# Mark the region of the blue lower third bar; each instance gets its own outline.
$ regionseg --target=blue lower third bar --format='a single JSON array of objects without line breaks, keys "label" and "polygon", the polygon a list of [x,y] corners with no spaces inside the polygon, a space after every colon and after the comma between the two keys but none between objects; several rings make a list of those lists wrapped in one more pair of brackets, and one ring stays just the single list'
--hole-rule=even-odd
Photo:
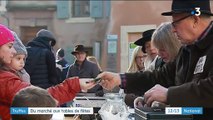
[{"label": "blue lower third bar", "polygon": [[201,107],[182,107],[182,114],[203,114],[203,108]]},{"label": "blue lower third bar", "polygon": [[28,114],[28,108],[26,107],[11,107],[10,110],[10,114]]}]

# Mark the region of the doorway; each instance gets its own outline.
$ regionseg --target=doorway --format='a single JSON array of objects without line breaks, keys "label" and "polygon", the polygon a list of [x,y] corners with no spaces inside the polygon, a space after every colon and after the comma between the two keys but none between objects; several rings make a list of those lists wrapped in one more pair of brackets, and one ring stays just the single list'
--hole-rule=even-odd
[{"label": "doorway", "polygon": [[37,26],[33,27],[29,26],[22,26],[20,27],[21,33],[21,39],[24,45],[26,46],[28,42],[32,40],[34,38],[35,38],[37,32],[41,29],[47,29],[47,26]]}]

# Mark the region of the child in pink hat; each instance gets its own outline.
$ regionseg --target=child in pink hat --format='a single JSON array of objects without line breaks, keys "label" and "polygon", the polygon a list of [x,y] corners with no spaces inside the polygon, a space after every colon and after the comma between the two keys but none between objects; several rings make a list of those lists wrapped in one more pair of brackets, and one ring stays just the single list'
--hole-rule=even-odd
[{"label": "child in pink hat", "polygon": [[13,57],[10,65],[9,66],[14,70],[15,70],[18,75],[22,80],[22,81],[30,83],[30,76],[26,71],[24,68],[25,64],[25,62],[27,55],[27,51],[21,40],[19,38],[15,32],[12,32],[15,38],[15,40],[13,46],[16,51],[16,53]]}]

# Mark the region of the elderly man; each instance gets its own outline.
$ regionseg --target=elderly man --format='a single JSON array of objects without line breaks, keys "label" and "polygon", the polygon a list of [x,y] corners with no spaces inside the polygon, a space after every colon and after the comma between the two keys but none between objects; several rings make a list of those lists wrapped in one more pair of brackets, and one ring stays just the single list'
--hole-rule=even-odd
[{"label": "elderly man", "polygon": [[198,117],[203,117],[198,119],[206,120],[212,117],[207,116],[211,114],[211,109],[213,106],[213,56],[212,54],[213,50],[213,23],[211,20],[210,16],[213,16],[210,10],[210,5],[209,0],[191,0],[185,1],[177,0],[173,0],[171,12],[165,12],[161,15],[168,16],[172,16],[173,22],[174,31],[184,46],[181,48],[177,57],[174,61],[166,64],[160,70],[151,72],[135,73],[129,74],[131,73],[119,74],[115,73],[105,72],[99,75],[103,80],[101,82],[102,86],[109,89],[119,85],[127,91],[132,93],[140,91],[144,94],[145,103],[150,106],[153,101],[157,101],[165,103],[174,106],[182,107],[183,106],[200,106],[209,109],[204,109],[204,116],[195,116]]},{"label": "elderly man", "polygon": [[[93,78],[97,77],[97,76],[100,72],[100,70],[97,65],[97,64],[91,62],[86,59],[87,53],[87,52],[84,46],[82,45],[76,45],[74,49],[75,50],[70,53],[75,56],[76,59],[74,63],[70,65],[69,70],[68,68],[67,78],[70,77],[78,76],[80,78]],[[98,85],[93,88],[87,91],[87,92],[92,93],[90,92],[95,93],[98,91],[102,91],[102,87],[99,85]]]}]

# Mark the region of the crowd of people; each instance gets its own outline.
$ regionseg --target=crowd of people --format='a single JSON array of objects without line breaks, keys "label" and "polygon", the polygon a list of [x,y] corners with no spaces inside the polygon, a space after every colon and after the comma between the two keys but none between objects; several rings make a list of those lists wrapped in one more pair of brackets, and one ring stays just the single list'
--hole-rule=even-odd
[{"label": "crowd of people", "polygon": [[[118,86],[123,89],[126,94],[125,101],[127,105],[135,107],[151,107],[154,102],[159,102],[170,106],[179,107],[190,107],[199,106],[204,107],[204,115],[195,115],[194,118],[198,120],[203,119],[207,120],[211,116],[213,104],[213,93],[212,89],[213,79],[213,68],[212,64],[213,58],[212,54],[213,46],[212,40],[213,28],[213,23],[211,19],[212,14],[210,8],[210,0],[205,0],[201,1],[197,0],[184,2],[179,0],[173,0],[172,5],[172,11],[162,13],[163,16],[172,16],[173,22],[164,22],[156,28],[144,31],[141,38],[134,42],[137,46],[134,50],[129,67],[126,73],[116,73],[103,71],[94,56],[87,57],[87,52],[84,45],[76,45],[74,49],[71,53],[75,58],[74,64],[69,65],[65,57],[64,48],[59,48],[55,55],[53,48],[57,42],[52,32],[42,29],[38,32],[33,40],[28,43],[26,48],[22,43],[16,33],[5,26],[0,24],[0,117],[4,120],[10,120],[11,117],[9,109],[12,106],[24,107],[27,106],[35,107],[39,106],[52,107],[63,105],[67,102],[72,101],[78,92],[97,93],[102,93],[97,95],[103,96],[103,89],[110,90]],[[13,115],[12,119],[27,119],[26,116]],[[97,77],[102,79],[99,84],[92,82],[92,79]],[[33,117],[49,120],[51,116],[36,116],[30,116]],[[199,6],[200,15],[194,14],[197,12],[194,6]],[[143,96],[143,99],[137,99],[138,96]],[[42,96],[43,100],[39,100]],[[85,82],[89,80],[90,82]]]},{"label": "crowd of people", "polygon": [[[25,61],[25,52],[21,52],[13,47],[18,43],[14,42],[14,41],[18,40],[16,35],[11,32],[8,28],[3,25],[0,25],[1,36],[0,45],[0,99],[0,104],[1,102],[0,111],[0,115],[3,120],[10,120],[11,117],[10,112],[10,108],[12,104],[13,99],[17,92],[29,86],[33,86],[33,85],[32,78],[31,74],[29,72],[30,78],[31,76],[30,82],[22,78],[23,74],[19,74],[23,68],[24,64],[23,61]],[[57,105],[60,105],[70,101],[71,100],[75,97],[78,92],[82,91],[86,91],[94,86],[93,84],[86,84],[86,80],[84,79],[79,79],[79,77],[70,77],[72,78],[67,78],[60,84],[49,86],[46,90],[56,101],[57,99]],[[16,57],[20,55],[24,55],[24,56],[18,57]],[[43,67],[47,69],[47,66],[43,66]],[[40,62],[43,59],[39,59]],[[38,86],[39,85],[34,85],[34,86]],[[48,75],[44,75],[47,76],[48,79]],[[56,67],[55,63],[54,64]]]},{"label": "crowd of people", "polygon": [[[173,22],[171,23],[172,27],[172,31],[179,40],[182,45],[175,58],[169,62],[164,57],[165,64],[161,67],[152,71],[148,71],[132,73],[121,73],[103,72],[97,76],[103,79],[100,84],[105,88],[110,89],[114,88],[115,86],[119,86],[124,89],[125,89],[126,93],[130,93],[143,94],[144,100],[142,106],[150,106],[155,101],[167,104],[171,106],[180,107],[192,107],[199,106],[204,108],[203,115],[194,115],[193,119],[200,120],[204,120],[212,119],[213,104],[212,103],[213,97],[212,86],[213,80],[212,67],[213,69],[212,63],[213,57],[211,53],[213,46],[212,41],[213,27],[212,29],[213,24],[211,20],[211,16],[213,16],[210,10],[210,4],[209,0],[199,1],[185,1],[173,0],[172,7],[172,11],[162,13],[163,16],[172,16]],[[166,46],[162,45],[162,46],[155,41],[159,41],[157,36],[153,35],[154,44],[157,43],[156,47],[159,47],[159,53],[163,46],[163,51],[166,51]],[[199,6],[202,14],[197,16],[193,10],[195,10],[194,6]],[[166,45],[168,43],[162,43]],[[163,56],[162,52],[160,55]]]}]

